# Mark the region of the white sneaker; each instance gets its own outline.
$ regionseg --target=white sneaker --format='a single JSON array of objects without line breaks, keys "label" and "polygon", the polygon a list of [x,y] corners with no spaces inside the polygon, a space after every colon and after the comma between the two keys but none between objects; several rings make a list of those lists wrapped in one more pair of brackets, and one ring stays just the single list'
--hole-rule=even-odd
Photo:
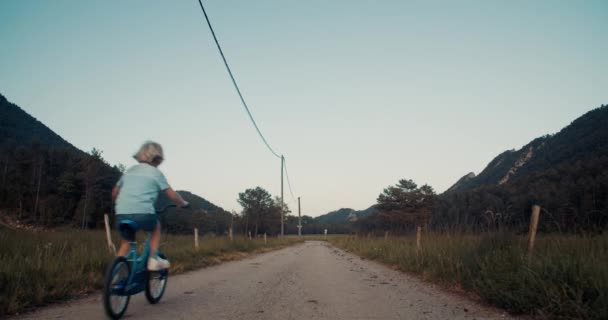
[{"label": "white sneaker", "polygon": [[148,260],[148,270],[152,271],[156,271],[160,270],[167,269],[171,266],[170,265],[169,261],[160,257],[156,256],[157,257],[150,257]]}]

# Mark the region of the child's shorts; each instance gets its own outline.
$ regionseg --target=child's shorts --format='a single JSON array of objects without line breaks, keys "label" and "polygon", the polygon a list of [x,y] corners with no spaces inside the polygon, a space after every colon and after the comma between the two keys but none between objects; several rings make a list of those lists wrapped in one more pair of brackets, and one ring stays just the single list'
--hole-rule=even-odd
[{"label": "child's shorts", "polygon": [[139,225],[139,230],[148,231],[154,231],[158,225],[159,221],[157,214],[116,214],[116,228],[120,231],[121,235],[125,240],[130,241],[135,241],[135,232],[125,227],[122,231],[119,227],[121,220],[130,220],[135,222]]}]

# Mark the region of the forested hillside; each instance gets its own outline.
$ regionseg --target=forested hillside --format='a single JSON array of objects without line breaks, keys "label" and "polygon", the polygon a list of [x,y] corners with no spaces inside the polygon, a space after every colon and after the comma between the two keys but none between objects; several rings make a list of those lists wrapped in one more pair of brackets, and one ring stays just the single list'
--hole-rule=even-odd
[{"label": "forested hillside", "polygon": [[[50,227],[59,226],[72,226],[82,228],[94,228],[102,225],[104,213],[112,213],[111,190],[124,169],[119,166],[112,166],[103,159],[101,151],[93,149],[89,154],[79,150],[19,107],[0,95],[0,224],[10,228],[19,225],[29,225]],[[167,229],[174,232],[191,232],[193,227],[199,227],[202,232],[219,233],[226,232],[231,219],[229,214],[221,208],[198,196],[186,191],[179,191],[192,205],[192,209],[181,214],[180,210],[170,209],[166,216]]]},{"label": "forested hillside", "polygon": [[608,223],[608,106],[604,105],[583,115],[556,134],[535,139],[518,151],[508,151],[498,156],[477,176],[455,185],[439,199],[432,223],[438,229],[457,229],[491,230],[503,227],[525,230],[529,219],[531,204],[540,204],[543,208],[543,218],[540,225],[541,229],[552,231],[603,231]]},{"label": "forested hillside", "polygon": [[42,123],[27,113],[18,106],[10,102],[0,93],[0,146],[4,147],[4,150],[11,150],[18,146],[29,146],[34,143],[51,148],[69,149],[73,151],[79,150],[73,146]]},{"label": "forested hillside", "polygon": [[23,224],[32,224],[48,226],[63,225],[71,225],[81,227],[95,227],[103,218],[103,214],[110,212],[111,204],[110,190],[120,175],[119,169],[105,162],[100,151],[94,149],[88,154],[79,150],[17,106],[7,101],[5,97],[0,95],[0,167],[1,173],[0,196],[0,211],[4,217]]}]

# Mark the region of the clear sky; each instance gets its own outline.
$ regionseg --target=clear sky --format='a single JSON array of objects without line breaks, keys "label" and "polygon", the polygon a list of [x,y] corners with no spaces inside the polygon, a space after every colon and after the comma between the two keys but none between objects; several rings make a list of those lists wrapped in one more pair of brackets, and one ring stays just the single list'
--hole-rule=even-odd
[{"label": "clear sky", "polygon": [[[285,156],[295,196],[302,196],[302,213],[315,216],[344,206],[362,210],[373,204],[383,188],[403,177],[429,184],[441,193],[467,172],[478,172],[501,151],[521,147],[535,137],[558,131],[583,113],[608,102],[608,1],[333,1],[210,0],[204,2],[216,32],[252,112],[271,146]],[[259,185],[276,195],[280,193],[280,163],[260,141],[237,97],[212,40],[197,1],[44,1],[0,0],[0,92],[82,150],[101,149],[108,163],[133,165],[132,155],[144,140],[156,140],[165,147],[166,161],[161,167],[174,188],[190,190],[229,210],[238,210],[237,193]],[[285,185],[285,197],[293,211],[298,211]]]}]

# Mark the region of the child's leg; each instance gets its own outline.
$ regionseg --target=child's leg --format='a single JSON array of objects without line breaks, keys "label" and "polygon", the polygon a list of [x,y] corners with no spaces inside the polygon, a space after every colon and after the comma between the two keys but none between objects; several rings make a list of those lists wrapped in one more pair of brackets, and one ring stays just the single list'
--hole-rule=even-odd
[{"label": "child's leg", "polygon": [[150,246],[151,254],[156,254],[157,251],[160,243],[161,229],[160,223],[157,223],[157,225],[155,229],[152,234],[152,236],[150,242]]},{"label": "child's leg", "polygon": [[123,239],[122,238],[120,248],[117,253],[117,256],[127,256],[130,250],[130,243],[127,241]]},{"label": "child's leg", "polygon": [[156,227],[153,232],[150,241],[150,258],[148,261],[148,270],[157,270],[166,269],[170,267],[170,263],[165,259],[158,256],[158,248],[159,248],[161,232],[160,223],[157,223]]}]

